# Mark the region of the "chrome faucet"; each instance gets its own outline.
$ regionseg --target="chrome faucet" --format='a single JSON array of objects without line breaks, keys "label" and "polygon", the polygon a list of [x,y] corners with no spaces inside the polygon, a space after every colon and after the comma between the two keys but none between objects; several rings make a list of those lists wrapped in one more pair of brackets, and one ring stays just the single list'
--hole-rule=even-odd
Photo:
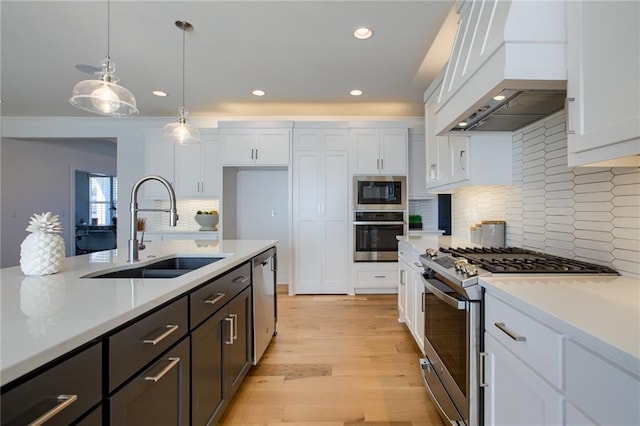
[{"label": "chrome faucet", "polygon": [[[178,216],[176,208],[176,197],[175,192],[169,181],[160,176],[154,175],[149,175],[138,180],[133,186],[131,194],[130,213],[130,238],[128,242],[128,262],[135,262],[139,260],[138,256],[139,244],[137,237],[137,213],[141,211],[162,212],[166,212],[170,213],[170,226],[176,227]],[[137,194],[139,188],[145,181],[155,180],[163,184],[169,193],[170,201],[170,209],[139,209],[137,203]]]}]

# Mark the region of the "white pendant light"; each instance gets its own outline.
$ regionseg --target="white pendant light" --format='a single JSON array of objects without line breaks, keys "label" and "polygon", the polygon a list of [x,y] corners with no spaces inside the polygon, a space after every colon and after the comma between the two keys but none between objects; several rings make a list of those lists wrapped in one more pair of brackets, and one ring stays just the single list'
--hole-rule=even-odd
[{"label": "white pendant light", "polygon": [[77,108],[102,115],[114,117],[124,117],[138,115],[138,111],[135,98],[131,92],[124,87],[116,84],[119,78],[114,74],[116,68],[114,63],[110,57],[110,3],[108,0],[107,5],[108,10],[107,27],[107,54],[101,63],[101,71],[94,73],[100,79],[85,80],[78,83],[74,86],[70,103]]},{"label": "white pendant light", "polygon": [[183,31],[182,60],[182,106],[178,109],[179,115],[178,121],[176,122],[165,125],[163,131],[164,135],[173,138],[178,144],[195,144],[200,142],[200,133],[197,128],[187,123],[187,118],[188,112],[185,106],[185,35],[186,31],[192,31],[193,27],[189,22],[183,21],[176,21],[174,25]]}]

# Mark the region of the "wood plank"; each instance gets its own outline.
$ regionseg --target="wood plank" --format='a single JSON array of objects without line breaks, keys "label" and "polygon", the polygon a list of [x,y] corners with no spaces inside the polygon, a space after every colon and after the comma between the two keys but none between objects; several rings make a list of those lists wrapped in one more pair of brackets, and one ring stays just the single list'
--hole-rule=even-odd
[{"label": "wood plank", "polygon": [[258,365],[252,369],[226,411],[220,423],[226,425],[244,425],[367,426],[441,425],[441,420],[423,386],[419,368],[420,352],[406,326],[397,321],[397,295],[317,296],[313,295],[287,296],[286,288],[278,287],[278,332]]}]

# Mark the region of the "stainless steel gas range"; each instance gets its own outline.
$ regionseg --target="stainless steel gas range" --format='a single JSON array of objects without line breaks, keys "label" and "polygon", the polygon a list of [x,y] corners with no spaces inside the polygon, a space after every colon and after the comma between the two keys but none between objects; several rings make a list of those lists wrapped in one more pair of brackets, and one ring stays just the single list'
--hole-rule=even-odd
[{"label": "stainless steel gas range", "polygon": [[422,278],[425,289],[425,358],[420,360],[423,377],[427,391],[447,424],[462,425],[482,425],[480,371],[480,354],[484,327],[482,323],[482,292],[478,281],[480,277],[502,274],[537,274],[618,275],[615,270],[602,266],[518,248],[453,248],[427,249],[420,259],[425,271]]}]

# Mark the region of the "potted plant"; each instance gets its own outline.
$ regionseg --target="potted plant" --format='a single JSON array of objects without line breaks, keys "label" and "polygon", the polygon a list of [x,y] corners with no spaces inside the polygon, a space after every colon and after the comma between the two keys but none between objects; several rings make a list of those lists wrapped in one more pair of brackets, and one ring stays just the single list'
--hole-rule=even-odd
[{"label": "potted plant", "polygon": [[196,222],[200,225],[199,231],[213,231],[217,230],[217,225],[219,221],[219,215],[216,210],[212,210],[208,211],[198,210],[196,213],[195,218]]},{"label": "potted plant", "polygon": [[422,217],[421,215],[410,215],[409,218],[409,229],[421,229],[423,228]]}]

